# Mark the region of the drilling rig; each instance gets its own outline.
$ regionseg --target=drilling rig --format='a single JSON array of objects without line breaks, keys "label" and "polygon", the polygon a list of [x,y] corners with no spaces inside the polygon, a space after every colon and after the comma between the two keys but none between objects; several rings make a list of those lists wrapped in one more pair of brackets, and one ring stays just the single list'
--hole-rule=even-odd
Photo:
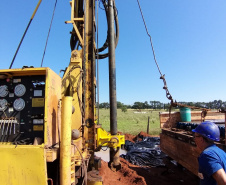
[{"label": "drilling rig", "polygon": [[[117,127],[116,75],[115,72],[115,50],[118,40],[118,23],[116,9],[114,0],[102,0],[106,13],[108,25],[108,32],[105,44],[100,48],[96,48],[96,42],[95,37],[96,29],[95,6],[95,0],[73,0],[70,2],[71,8],[71,20],[65,22],[73,25],[70,42],[71,50],[71,55],[70,62],[64,71],[63,77],[61,77],[48,67],[32,68],[34,67],[23,67],[19,69],[0,69],[0,158],[1,162],[0,177],[0,185],[78,185],[82,184],[89,185],[101,185],[103,181],[98,174],[98,165],[100,161],[95,158],[95,152],[106,146],[110,148],[109,154],[110,156],[109,167],[114,171],[120,170],[119,151],[120,147],[125,143],[125,139],[123,135],[118,134]],[[96,58],[100,59],[109,57],[110,126],[110,133],[106,132],[99,123],[96,111]],[[104,54],[99,54],[106,49],[109,51]]]}]

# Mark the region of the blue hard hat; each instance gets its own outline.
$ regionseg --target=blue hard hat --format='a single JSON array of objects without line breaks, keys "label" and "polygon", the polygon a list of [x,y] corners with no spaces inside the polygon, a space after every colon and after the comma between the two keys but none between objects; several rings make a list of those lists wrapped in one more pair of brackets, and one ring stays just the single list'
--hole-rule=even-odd
[{"label": "blue hard hat", "polygon": [[217,125],[214,123],[210,121],[207,121],[200,123],[196,128],[192,130],[192,131],[197,133],[205,137],[215,141],[219,141],[220,139],[220,131]]}]

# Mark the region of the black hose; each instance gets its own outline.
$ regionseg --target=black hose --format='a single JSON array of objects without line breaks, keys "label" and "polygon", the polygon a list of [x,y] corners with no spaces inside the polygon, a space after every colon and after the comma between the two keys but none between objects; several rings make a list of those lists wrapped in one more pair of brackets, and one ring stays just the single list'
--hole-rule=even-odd
[{"label": "black hose", "polygon": [[[71,33],[70,43],[71,51],[81,46],[80,43],[79,39],[74,29],[74,27],[71,32]],[[96,54],[95,58],[102,59],[107,58],[109,55],[109,53],[100,54],[98,53],[102,52],[107,49],[109,45],[108,42],[108,35],[107,33],[107,37],[105,42],[102,47],[101,47],[96,50]],[[115,1],[113,1],[114,11],[115,26],[116,30],[115,41],[115,46],[116,48],[118,43],[119,37],[119,27],[118,16],[117,10],[115,5]],[[83,7],[82,3],[79,3],[78,12],[78,17],[83,17],[84,11],[83,12]],[[102,0],[102,3],[104,7],[106,15],[107,21],[108,23],[108,16],[107,18],[108,10],[108,5],[106,1],[107,0]],[[81,27],[77,25],[79,29],[79,32],[82,33]],[[107,32],[108,34],[108,31]]]},{"label": "black hose", "polygon": [[[116,30],[115,41],[115,46],[116,48],[118,43],[119,37],[119,28],[118,15],[117,10],[115,5],[115,1],[113,1],[114,13],[114,17]],[[98,54],[108,48],[108,35],[107,33],[107,37],[105,42],[102,47],[97,49],[96,58],[101,59],[103,59],[109,56],[109,53],[102,54]],[[106,0],[102,0],[103,6],[104,6],[107,19],[107,23],[108,21],[108,15],[107,17],[108,11],[108,3],[107,5]],[[108,34],[108,31],[107,32]]]}]

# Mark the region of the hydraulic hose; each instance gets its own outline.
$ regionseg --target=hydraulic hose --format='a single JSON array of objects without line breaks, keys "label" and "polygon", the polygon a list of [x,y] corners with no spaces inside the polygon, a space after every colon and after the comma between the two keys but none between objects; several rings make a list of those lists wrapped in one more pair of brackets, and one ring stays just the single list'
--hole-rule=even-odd
[{"label": "hydraulic hose", "polygon": [[[103,59],[109,56],[109,54],[108,52],[103,54],[99,54],[99,53],[104,51],[105,50],[109,47],[108,38],[108,29],[107,31],[107,37],[105,42],[102,47],[101,47],[97,49],[95,58],[102,59]],[[117,12],[115,4],[115,1],[113,1],[114,13],[115,29],[116,29],[115,40],[115,46],[116,48],[118,43],[119,37],[119,24],[118,19]],[[71,32],[70,44],[71,50],[77,49],[80,45],[80,43],[78,37],[75,33],[74,27]],[[83,9],[83,7],[80,3],[78,6],[78,17],[83,17],[84,12]],[[104,0],[100,1],[102,2],[105,10],[107,21],[107,22],[109,21],[107,16],[108,12],[108,3]],[[80,32],[82,32],[81,29]]]},{"label": "hydraulic hose", "polygon": [[[114,18],[116,31],[115,42],[115,46],[116,48],[118,43],[119,37],[119,24],[118,19],[117,12],[115,4],[115,1],[113,1],[114,13]],[[109,53],[102,54],[98,54],[103,51],[109,47],[108,40],[108,30],[107,32],[107,37],[105,42],[102,47],[97,49],[96,58],[101,59],[103,59],[109,56]],[[104,6],[107,19],[107,23],[109,21],[108,18],[107,13],[108,15],[108,3],[107,5],[106,0],[102,0],[103,6]]]}]

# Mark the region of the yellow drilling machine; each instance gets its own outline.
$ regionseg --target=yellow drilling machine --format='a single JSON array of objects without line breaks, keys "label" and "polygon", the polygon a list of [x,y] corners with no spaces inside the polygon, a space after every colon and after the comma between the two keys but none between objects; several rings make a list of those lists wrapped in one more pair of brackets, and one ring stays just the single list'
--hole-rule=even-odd
[{"label": "yellow drilling machine", "polygon": [[[61,77],[49,68],[45,67],[36,68],[30,67],[23,67],[19,69],[12,69],[12,68],[0,70],[0,158],[1,162],[0,175],[0,185],[7,185],[99,185],[103,184],[102,179],[97,172],[100,163],[99,159],[95,157],[95,152],[106,146],[110,148],[109,153],[110,158],[109,167],[114,171],[120,170],[119,152],[121,145],[125,144],[125,139],[123,135],[118,134],[117,127],[116,75],[115,74],[115,50],[118,40],[118,23],[116,10],[114,0],[101,0],[106,11],[108,26],[108,34],[105,44],[100,48],[96,48],[95,35],[96,31],[95,8],[95,0],[73,0],[70,2],[71,8],[71,20],[65,22],[73,25],[70,42],[71,48],[71,54],[70,63],[64,71],[63,77]],[[109,57],[110,124],[110,134],[101,128],[101,123],[99,125],[96,108],[96,59],[100,59]],[[106,48],[108,53],[101,54]]]}]

